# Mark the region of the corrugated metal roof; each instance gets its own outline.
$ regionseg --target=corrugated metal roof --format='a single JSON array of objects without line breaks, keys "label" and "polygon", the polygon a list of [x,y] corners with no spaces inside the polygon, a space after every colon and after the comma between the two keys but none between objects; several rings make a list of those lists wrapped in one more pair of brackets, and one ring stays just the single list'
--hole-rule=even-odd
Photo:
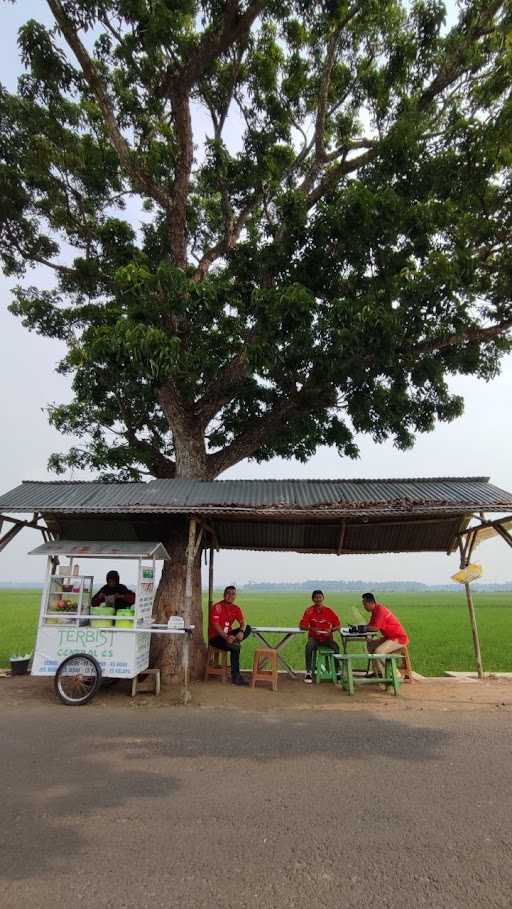
[{"label": "corrugated metal roof", "polygon": [[131,558],[156,559],[161,560],[170,558],[168,552],[160,542],[129,542],[121,540],[97,541],[62,540],[47,542],[30,551],[28,555],[63,555],[78,558]]},{"label": "corrugated metal roof", "polygon": [[319,508],[333,514],[403,513],[452,512],[464,513],[476,510],[503,511],[512,508],[512,494],[490,484],[487,477],[330,480],[155,480],[149,483],[51,482],[26,482],[0,497],[0,510],[7,512],[25,512],[91,514],[96,513],[125,514],[142,513],[190,513],[195,511],[216,513],[259,512],[263,517],[267,514],[310,514],[314,518]]},{"label": "corrugated metal roof", "polygon": [[61,481],[51,482],[40,482],[26,481],[0,498],[5,504],[0,505],[0,509],[26,512],[39,511],[43,512],[62,507],[75,511],[94,509],[99,506],[105,511],[111,506],[118,508],[138,504],[145,495],[149,484],[139,483],[110,483]]}]

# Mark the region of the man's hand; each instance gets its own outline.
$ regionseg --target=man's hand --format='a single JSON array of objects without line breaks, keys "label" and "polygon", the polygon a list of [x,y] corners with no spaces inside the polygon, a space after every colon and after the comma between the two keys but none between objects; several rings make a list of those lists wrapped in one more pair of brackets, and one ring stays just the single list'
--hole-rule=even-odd
[{"label": "man's hand", "polygon": [[243,632],[241,631],[236,634],[235,639],[240,642],[244,641],[243,640]]},{"label": "man's hand", "polygon": [[231,634],[229,634],[228,636],[227,634],[226,641],[229,645],[230,644],[234,643],[235,639],[235,636]]}]

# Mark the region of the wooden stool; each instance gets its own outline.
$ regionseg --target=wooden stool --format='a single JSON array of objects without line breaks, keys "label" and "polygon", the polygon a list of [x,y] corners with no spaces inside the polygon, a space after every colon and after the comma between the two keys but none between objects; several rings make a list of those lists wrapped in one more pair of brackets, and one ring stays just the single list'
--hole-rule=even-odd
[{"label": "wooden stool", "polygon": [[220,677],[222,682],[226,682],[230,671],[228,661],[229,652],[212,646],[208,646],[208,650],[204,676],[204,681],[207,681],[210,676],[215,677]]},{"label": "wooden stool", "polygon": [[[255,689],[256,681],[271,681],[273,691],[277,693],[278,687],[278,650],[266,648],[256,649],[254,656],[251,683],[251,687]],[[266,661],[271,663],[271,670],[264,670],[263,666]]]},{"label": "wooden stool", "polygon": [[132,679],[131,697],[133,697],[138,693],[147,693],[153,691],[157,697],[160,693],[160,669],[156,668],[148,668]]},{"label": "wooden stool", "polygon": [[401,661],[398,667],[401,671],[403,676],[404,681],[413,682],[413,676],[412,665],[407,645],[404,645],[400,651],[396,651],[401,657]]}]

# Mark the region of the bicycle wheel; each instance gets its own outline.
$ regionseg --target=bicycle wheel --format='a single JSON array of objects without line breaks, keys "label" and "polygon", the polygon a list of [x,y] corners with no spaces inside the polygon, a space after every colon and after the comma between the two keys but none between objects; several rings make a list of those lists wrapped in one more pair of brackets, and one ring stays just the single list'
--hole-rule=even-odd
[{"label": "bicycle wheel", "polygon": [[57,669],[54,681],[54,686],[57,696],[67,705],[78,706],[88,703],[96,695],[101,683],[101,668],[97,660],[88,654],[78,653],[64,659]]}]

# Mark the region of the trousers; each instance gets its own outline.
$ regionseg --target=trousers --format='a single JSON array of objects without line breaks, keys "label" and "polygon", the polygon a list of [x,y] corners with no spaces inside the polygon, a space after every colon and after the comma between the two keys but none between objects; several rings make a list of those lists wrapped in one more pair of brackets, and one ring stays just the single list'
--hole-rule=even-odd
[{"label": "trousers", "polygon": [[[221,650],[230,652],[231,673],[234,677],[240,674],[240,657],[241,643],[243,642],[236,641],[230,644],[222,637],[219,635],[209,640],[209,644],[214,647]],[[251,632],[251,627],[247,624],[243,633],[243,640],[245,641]],[[238,634],[242,629],[238,628],[232,630],[232,634]]]}]

